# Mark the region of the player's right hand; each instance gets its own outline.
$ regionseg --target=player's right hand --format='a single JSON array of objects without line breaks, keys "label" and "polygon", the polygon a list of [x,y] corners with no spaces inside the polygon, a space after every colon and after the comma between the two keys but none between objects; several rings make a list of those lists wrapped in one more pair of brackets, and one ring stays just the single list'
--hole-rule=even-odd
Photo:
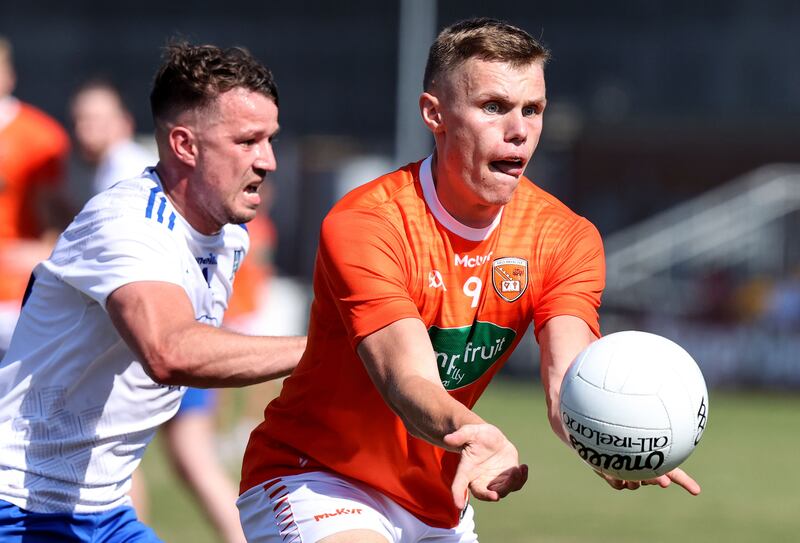
[{"label": "player's right hand", "polygon": [[520,464],[517,450],[498,428],[489,424],[467,424],[443,438],[446,446],[459,449],[461,457],[451,489],[455,505],[460,510],[466,506],[468,488],[477,499],[487,501],[497,501],[514,491],[519,490],[527,482],[528,472],[528,465]]}]

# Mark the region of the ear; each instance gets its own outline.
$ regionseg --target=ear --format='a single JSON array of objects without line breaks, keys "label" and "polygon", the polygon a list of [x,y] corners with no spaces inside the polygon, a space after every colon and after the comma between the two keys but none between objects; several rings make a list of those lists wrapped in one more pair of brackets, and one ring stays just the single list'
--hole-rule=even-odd
[{"label": "ear", "polygon": [[177,159],[187,165],[194,167],[197,162],[197,150],[196,139],[191,129],[179,125],[171,128],[168,135],[168,142],[171,151]]},{"label": "ear", "polygon": [[423,121],[433,134],[436,134],[444,131],[444,124],[441,111],[439,98],[432,94],[424,91],[419,98],[419,106]]}]

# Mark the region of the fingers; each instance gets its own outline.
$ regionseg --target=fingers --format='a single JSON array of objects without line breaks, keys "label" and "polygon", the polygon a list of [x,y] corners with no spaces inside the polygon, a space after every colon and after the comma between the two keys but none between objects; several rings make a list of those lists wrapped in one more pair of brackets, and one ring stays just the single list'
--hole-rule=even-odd
[{"label": "fingers", "polygon": [[505,497],[510,493],[521,489],[527,481],[528,477],[528,467],[525,463],[518,466],[507,470],[499,475],[487,485],[487,490],[496,492],[499,499]]},{"label": "fingers", "polygon": [[454,480],[451,486],[451,490],[454,502],[457,509],[462,510],[466,505],[468,494],[467,494],[470,481],[468,477],[461,468],[461,466],[458,467]]},{"label": "fingers", "polygon": [[700,494],[701,488],[699,484],[690,476],[680,468],[677,468],[665,474],[669,479],[683,488],[691,494],[695,496]]},{"label": "fingers", "polygon": [[487,424],[467,424],[443,438],[444,445],[448,448],[460,452],[461,457],[451,487],[454,504],[459,508],[463,508],[467,500],[467,491],[471,491],[475,498],[485,501],[497,501],[514,491],[519,490],[526,483],[528,476],[528,465],[520,465],[516,449],[497,428]]},{"label": "fingers", "polygon": [[682,470],[677,468],[664,475],[651,479],[640,481],[630,481],[622,480],[598,471],[595,472],[608,483],[613,488],[617,490],[635,490],[642,486],[657,485],[662,488],[666,488],[674,482],[683,488],[692,495],[698,495],[701,491],[700,485],[691,477]]}]

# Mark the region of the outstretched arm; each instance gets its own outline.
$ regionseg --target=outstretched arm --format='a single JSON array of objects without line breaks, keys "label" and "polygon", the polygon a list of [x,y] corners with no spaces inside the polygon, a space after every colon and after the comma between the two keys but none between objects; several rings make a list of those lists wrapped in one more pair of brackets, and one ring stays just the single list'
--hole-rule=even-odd
[{"label": "outstretched arm", "polygon": [[153,379],[161,384],[203,387],[223,387],[242,386],[288,375],[297,364],[305,348],[306,337],[275,337],[247,336],[196,322],[191,302],[182,287],[168,282],[141,281],[124,285],[109,295],[106,307],[112,322],[122,337],[137,356]]},{"label": "outstretched arm", "polygon": [[478,415],[449,395],[441,383],[436,366],[435,355],[423,322],[414,318],[406,318],[395,322],[368,336],[359,343],[358,351],[368,373],[387,404],[402,419],[409,433],[434,445],[462,454],[452,488],[454,503],[459,509],[465,506],[467,487],[480,500],[496,501],[523,486],[527,478],[527,466],[520,465],[516,449],[498,429],[482,420]]},{"label": "outstretched arm", "polygon": [[[577,355],[596,338],[586,323],[580,318],[566,315],[552,318],[543,327],[538,336],[541,355],[541,376],[546,398],[549,419],[552,429],[561,440],[568,444],[567,437],[561,424],[561,418],[559,410],[561,384],[570,365]],[[688,491],[692,495],[700,494],[700,485],[681,469],[677,468],[657,478],[639,482],[621,480],[603,473],[597,472],[609,485],[618,490],[627,489],[635,490],[642,485],[657,485],[665,488],[674,482]]]}]

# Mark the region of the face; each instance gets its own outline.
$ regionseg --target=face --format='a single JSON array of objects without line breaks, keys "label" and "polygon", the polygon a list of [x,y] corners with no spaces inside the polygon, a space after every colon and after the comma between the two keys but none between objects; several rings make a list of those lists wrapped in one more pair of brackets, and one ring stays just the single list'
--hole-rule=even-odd
[{"label": "face", "polygon": [[194,210],[198,230],[207,234],[217,232],[224,224],[240,224],[254,219],[261,200],[258,191],[268,173],[276,170],[276,161],[272,145],[273,139],[278,131],[278,109],[272,98],[238,87],[219,96],[214,106],[199,114],[193,131],[196,149],[196,161],[192,177],[189,181],[189,200]]},{"label": "face", "polygon": [[484,61],[473,57],[455,69],[442,80],[432,95],[438,115],[438,124],[426,123],[433,129],[436,145],[434,172],[438,196],[444,206],[453,216],[469,226],[481,227],[491,223],[501,206],[509,202],[538,143],[542,128],[542,116],[546,103],[543,67],[539,61],[519,68],[503,62]]},{"label": "face", "polygon": [[123,108],[118,97],[107,89],[99,88],[90,88],[79,93],[72,102],[72,113],[76,143],[83,157],[91,163],[96,163],[100,161],[114,144],[129,138],[133,136],[133,124],[129,116]]},{"label": "face", "polygon": [[9,52],[3,50],[0,45],[0,98],[4,98],[5,96],[10,95],[14,88],[15,82],[15,75]]}]

